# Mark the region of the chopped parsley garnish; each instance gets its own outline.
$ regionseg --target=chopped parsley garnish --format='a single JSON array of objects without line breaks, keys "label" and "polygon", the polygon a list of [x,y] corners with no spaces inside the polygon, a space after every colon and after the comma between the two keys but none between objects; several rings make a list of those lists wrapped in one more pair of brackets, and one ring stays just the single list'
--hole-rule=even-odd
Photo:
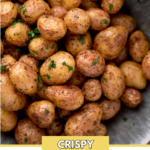
[{"label": "chopped parsley garnish", "polygon": [[20,14],[20,12],[22,11],[18,10],[18,14]]},{"label": "chopped parsley garnish", "polygon": [[81,45],[85,44],[84,43],[84,39],[83,38],[79,38],[78,41],[80,41]]},{"label": "chopped parsley garnish", "polygon": [[40,33],[37,27],[31,31],[26,30],[28,31],[26,32],[29,36],[30,39],[38,37],[38,36]]},{"label": "chopped parsley garnish", "polygon": [[103,38],[104,38],[104,35],[100,36]]},{"label": "chopped parsley garnish", "polygon": [[80,16],[76,15],[73,17],[80,18],[78,17]]},{"label": "chopped parsley garnish", "polygon": [[26,7],[26,5],[22,5],[21,8],[21,9],[25,7]]},{"label": "chopped parsley garnish", "polygon": [[64,65],[68,67],[69,71],[68,73],[72,71],[73,71],[73,67],[66,64],[66,62],[63,62],[62,65]]},{"label": "chopped parsley garnish", "polygon": [[46,109],[45,112],[46,112],[45,116],[46,116],[50,113],[49,110]]},{"label": "chopped parsley garnish", "polygon": [[25,54],[25,52],[22,52],[24,51],[20,49],[22,48],[18,47],[15,49],[15,51],[20,53]]},{"label": "chopped parsley garnish", "polygon": [[33,49],[33,53],[39,54],[38,53],[38,51],[34,50]]},{"label": "chopped parsley garnish", "polygon": [[21,30],[21,32],[17,34],[15,33],[14,32],[14,36],[19,35],[23,32]]},{"label": "chopped parsley garnish", "polygon": [[69,40],[75,40],[75,38],[71,39]]},{"label": "chopped parsley garnish", "polygon": [[47,74],[46,74],[42,76],[46,76],[49,81],[51,77],[52,76],[50,76]]},{"label": "chopped parsley garnish", "polygon": [[25,40],[26,45],[28,42],[28,40]]},{"label": "chopped parsley garnish", "polygon": [[6,71],[6,65],[2,66],[0,66],[0,70],[5,71]]},{"label": "chopped parsley garnish", "polygon": [[30,16],[26,15],[25,15],[26,18]]},{"label": "chopped parsley garnish", "polygon": [[123,117],[123,119],[126,123],[128,119],[127,117]]},{"label": "chopped parsley garnish", "polygon": [[104,81],[108,82],[107,81],[109,80],[105,78],[104,77]]},{"label": "chopped parsley garnish", "polygon": [[23,16],[27,10],[28,9],[24,9],[23,12]]},{"label": "chopped parsley garnish", "polygon": [[29,140],[27,138],[24,138],[24,143],[25,143]]},{"label": "chopped parsley garnish", "polygon": [[123,52],[123,48],[122,50],[118,53],[122,53]]},{"label": "chopped parsley garnish", "polygon": [[103,24],[109,24],[108,20],[104,20],[99,23]]},{"label": "chopped parsley garnish", "polygon": [[23,89],[19,88],[20,91]]},{"label": "chopped parsley garnish", "polygon": [[54,47],[54,43],[52,46],[52,50]]},{"label": "chopped parsley garnish", "polygon": [[47,14],[45,17],[46,18],[48,18]]},{"label": "chopped parsley garnish", "polygon": [[38,78],[38,82],[40,83],[41,82],[41,78],[40,75],[37,74]]},{"label": "chopped parsley garnish", "polygon": [[13,29],[17,23],[21,22],[21,19],[15,20],[17,19],[13,18],[14,21],[13,22],[10,26],[13,26]]},{"label": "chopped parsley garnish", "polygon": [[41,86],[40,89],[41,90],[45,87],[43,86]]},{"label": "chopped parsley garnish", "polygon": [[96,65],[100,57],[99,55],[98,58],[90,65],[92,66]]},{"label": "chopped parsley garnish", "polygon": [[14,6],[11,8],[14,9]]},{"label": "chopped parsley garnish", "polygon": [[1,55],[1,58],[4,58],[4,55]]},{"label": "chopped parsley garnish", "polygon": [[80,36],[88,36],[85,34],[80,34]]},{"label": "chopped parsley garnish", "polygon": [[41,66],[40,65],[39,63],[37,66],[37,67],[39,70]]},{"label": "chopped parsley garnish", "polygon": [[50,69],[51,68],[56,68],[56,63],[55,65],[54,60],[52,60],[49,65],[48,68],[49,71]]},{"label": "chopped parsley garnish", "polygon": [[49,47],[45,47],[44,50],[45,53],[46,51],[48,48]]},{"label": "chopped parsley garnish", "polygon": [[48,58],[49,62],[51,59],[52,58]]},{"label": "chopped parsley garnish", "polygon": [[3,82],[1,79],[0,82]]},{"label": "chopped parsley garnish", "polygon": [[109,4],[110,12],[113,8],[113,5],[114,4],[110,3]]}]

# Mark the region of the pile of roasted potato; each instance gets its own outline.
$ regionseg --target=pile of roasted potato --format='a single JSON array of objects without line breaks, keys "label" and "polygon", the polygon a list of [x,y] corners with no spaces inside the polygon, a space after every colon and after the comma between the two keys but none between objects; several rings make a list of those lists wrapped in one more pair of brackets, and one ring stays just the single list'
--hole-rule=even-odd
[{"label": "pile of roasted potato", "polygon": [[[140,31],[136,30],[137,26],[135,20],[130,16],[119,12],[124,3],[124,0],[49,0],[19,0],[15,2],[10,0],[2,0],[0,9],[1,21],[1,70],[0,84],[1,86],[1,132],[8,132],[14,129],[14,133],[17,143],[22,144],[41,144],[42,136],[48,135],[75,136],[104,136],[107,131],[105,121],[110,119],[116,115],[121,109],[121,102],[128,107],[133,108],[137,107],[142,101],[142,96],[140,91],[146,87],[147,79],[150,80],[150,45],[144,34]],[[18,117],[18,113],[22,115]]]}]

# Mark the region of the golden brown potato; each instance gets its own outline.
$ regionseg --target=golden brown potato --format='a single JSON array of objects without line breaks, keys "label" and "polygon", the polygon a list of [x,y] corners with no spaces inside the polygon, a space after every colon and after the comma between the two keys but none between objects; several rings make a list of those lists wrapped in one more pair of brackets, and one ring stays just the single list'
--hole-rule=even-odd
[{"label": "golden brown potato", "polygon": [[8,132],[15,128],[15,127],[17,123],[18,117],[18,113],[13,111],[8,111],[2,108],[0,109],[1,119],[1,132]]},{"label": "golden brown potato", "polygon": [[29,118],[25,118],[21,120],[20,120],[17,125],[15,129],[15,138],[18,144],[41,144],[42,142],[42,136],[46,136],[45,130],[43,129],[41,129],[39,128],[30,121]]},{"label": "golden brown potato", "polygon": [[24,95],[15,89],[12,83],[9,78],[8,74],[1,74],[0,84],[1,88],[1,108],[2,106],[5,110],[12,111],[16,111],[22,109],[23,109],[27,102],[27,98],[26,95]]},{"label": "golden brown potato", "polygon": [[120,99],[123,103],[124,104],[129,107],[132,108],[134,108],[138,106],[142,101],[142,97],[141,93],[137,90],[133,88],[126,88],[123,94]]},{"label": "golden brown potato", "polygon": [[103,72],[105,68],[105,61],[103,57],[102,58],[101,54],[94,50],[86,50],[79,52],[77,56],[76,57],[76,66],[79,72],[83,74],[84,76],[91,77],[96,77],[100,76]]},{"label": "golden brown potato", "polygon": [[110,23],[110,18],[109,14],[101,9],[97,8],[91,8],[86,11],[88,15],[90,18],[90,29],[96,31],[100,31],[108,27]]},{"label": "golden brown potato", "polygon": [[99,80],[95,79],[88,79],[84,84],[82,88],[82,90],[84,97],[86,101],[97,101],[99,98],[100,100],[100,98],[102,94],[102,90],[101,83],[100,84]]},{"label": "golden brown potato", "polygon": [[51,7],[60,6],[61,6],[62,0],[47,0],[47,1]]},{"label": "golden brown potato", "polygon": [[141,31],[135,31],[135,32],[131,34],[128,41],[129,53],[132,59],[136,62],[142,62],[143,59],[149,49],[150,48],[149,43],[147,39]]},{"label": "golden brown potato", "polygon": [[34,94],[36,92],[37,88],[37,75],[36,71],[33,70],[30,66],[26,64],[21,62],[18,62],[16,63],[9,69],[10,77],[11,80],[16,89],[22,93],[27,94]]},{"label": "golden brown potato", "polygon": [[29,48],[29,50],[30,54],[35,57],[35,58],[39,60],[43,60],[47,58],[48,57],[49,57],[53,54],[58,50],[58,47],[56,42],[47,40],[42,37],[38,37],[33,39],[30,41],[28,48]]},{"label": "golden brown potato", "polygon": [[19,22],[12,26],[10,26],[6,29],[5,34],[6,39],[10,44],[21,47],[24,47],[28,45],[29,37],[27,33],[25,32],[30,31],[30,29],[28,25],[24,24],[23,24]]},{"label": "golden brown potato", "polygon": [[146,83],[147,83],[146,79],[142,71],[141,65],[135,62],[131,61],[127,61],[123,62],[120,66],[120,70],[121,69],[125,77],[125,80],[126,86],[135,88],[136,89],[142,90],[143,89],[146,87]]},{"label": "golden brown potato", "polygon": [[71,9],[79,7],[79,6],[81,2],[81,0],[62,0],[62,1],[61,5],[67,9],[67,10],[71,10]]},{"label": "golden brown potato", "polygon": [[0,21],[1,28],[4,28],[12,24],[14,20],[15,18],[16,20],[17,14],[17,9],[15,5],[13,4],[15,3],[9,2],[2,2],[1,4],[0,11],[1,23]]},{"label": "golden brown potato", "polygon": [[128,30],[129,35],[130,34],[136,29],[137,25],[134,19],[135,18],[133,18],[130,16],[123,13],[116,13],[118,14],[111,15],[111,24],[112,26],[119,25],[125,26]]},{"label": "golden brown potato", "polygon": [[64,20],[66,24],[68,29],[74,34],[82,34],[86,33],[90,26],[90,19],[86,12],[84,10],[77,8],[75,8],[67,12],[64,18]]},{"label": "golden brown potato", "polygon": [[121,51],[124,47],[127,41],[128,35],[128,31],[126,27],[122,26],[113,26],[111,27],[110,27],[100,32],[95,36],[93,46],[95,50],[99,51],[102,56],[103,56],[105,60],[111,60],[117,57]]},{"label": "golden brown potato", "polygon": [[73,112],[74,111],[70,111],[63,109],[59,108],[57,109],[58,111],[57,112],[59,117],[63,119],[68,120],[68,119]]},{"label": "golden brown potato", "polygon": [[67,31],[66,23],[61,19],[53,16],[51,15],[42,15],[38,20],[37,25],[38,29],[42,36],[44,38],[48,40],[52,40],[56,41],[64,37]]},{"label": "golden brown potato", "polygon": [[90,0],[81,0],[81,2],[80,7],[85,10],[88,10],[90,8],[99,8],[99,4],[97,2]]},{"label": "golden brown potato", "polygon": [[98,102],[99,105],[102,110],[102,119],[101,120],[103,121],[108,120],[115,116],[119,111],[121,108],[121,103],[119,99],[114,100],[110,100],[106,98],[104,98]]},{"label": "golden brown potato", "polygon": [[1,50],[0,54],[2,55],[4,52],[4,47],[2,41],[3,40],[0,40]]},{"label": "golden brown potato", "polygon": [[39,19],[40,16],[50,14],[50,8],[48,4],[43,0],[29,0],[24,3],[24,7],[21,10],[21,14],[20,12],[21,19],[27,24],[31,24],[29,25],[36,24],[38,19]]},{"label": "golden brown potato", "polygon": [[56,106],[66,110],[75,110],[82,106],[84,102],[84,96],[82,92],[82,90],[75,86],[71,85],[60,85],[62,86],[58,85],[60,86],[50,86],[46,89],[45,93],[46,95]]},{"label": "golden brown potato", "polygon": [[65,46],[66,50],[70,53],[75,57],[79,52],[87,49],[91,49],[92,45],[92,40],[91,36],[89,32],[87,32],[84,34],[76,35],[78,34],[73,34],[70,32],[68,32],[65,39]]},{"label": "golden brown potato", "polygon": [[124,0],[112,0],[114,1],[110,0],[101,0],[101,4],[100,5],[102,9],[110,14],[114,14],[118,12],[122,7],[124,3]]},{"label": "golden brown potato", "polygon": [[40,69],[40,74],[43,81],[44,82],[49,85],[53,85],[64,84],[72,75],[75,68],[75,61],[73,57],[68,53],[64,51],[60,51],[58,52],[47,59],[42,65]]}]

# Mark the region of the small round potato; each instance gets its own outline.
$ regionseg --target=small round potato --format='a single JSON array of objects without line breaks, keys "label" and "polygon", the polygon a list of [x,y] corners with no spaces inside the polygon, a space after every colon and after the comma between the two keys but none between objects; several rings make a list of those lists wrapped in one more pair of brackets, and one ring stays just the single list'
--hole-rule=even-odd
[{"label": "small round potato", "polygon": [[68,29],[74,34],[82,34],[86,33],[90,26],[90,18],[84,10],[77,8],[75,8],[67,12],[65,18],[64,16],[64,20],[66,24]]},{"label": "small round potato", "polygon": [[84,97],[86,101],[98,101],[96,100],[100,99],[101,95],[102,95],[102,91],[101,84],[99,81],[100,80],[94,79],[88,79],[84,84],[82,88],[82,90]]},{"label": "small round potato", "polygon": [[2,55],[4,52],[4,46],[1,39],[0,40],[1,49],[0,50],[1,50],[0,54]]},{"label": "small round potato", "polygon": [[99,8],[99,4],[95,1],[91,0],[81,0],[81,2],[80,7],[85,10],[88,10],[90,8]]},{"label": "small round potato", "polygon": [[100,31],[108,27],[110,23],[110,18],[109,14],[101,9],[97,8],[91,8],[86,11],[88,15],[90,18],[90,24],[91,22],[90,27],[90,29],[96,31]]},{"label": "small round potato", "polygon": [[128,35],[128,31],[126,27],[122,26],[113,26],[111,27],[110,27],[102,31],[95,36],[93,46],[95,50],[99,51],[102,56],[103,56],[105,60],[111,60],[117,57],[121,51],[124,47],[127,41]]},{"label": "small round potato", "polygon": [[102,119],[101,120],[103,121],[108,120],[115,116],[119,111],[121,108],[121,103],[119,99],[114,100],[110,100],[106,98],[104,98],[98,102],[99,105],[102,110],[103,114],[102,112]]},{"label": "small round potato", "polygon": [[84,96],[81,89],[75,86],[71,85],[63,85],[59,86],[50,86],[46,89],[45,93],[46,95],[56,106],[66,110],[75,110],[82,106],[84,102]]},{"label": "small round potato", "polygon": [[18,144],[41,144],[42,142],[42,136],[46,136],[45,130],[43,129],[41,129],[39,128],[30,121],[29,118],[25,118],[21,120],[20,120],[17,125],[15,129],[15,138]]},{"label": "small round potato", "polygon": [[10,26],[6,29],[5,34],[6,39],[10,44],[21,47],[24,47],[28,45],[29,37],[27,33],[25,32],[30,31],[30,29],[28,25],[24,24],[23,24],[19,22],[20,23],[16,23],[14,26]]},{"label": "small round potato", "polygon": [[26,64],[21,62],[18,62],[16,63],[9,69],[10,77],[11,80],[16,89],[22,93],[27,94],[34,94],[37,90],[37,75],[36,71],[33,70],[30,66]]},{"label": "small round potato", "polygon": [[126,88],[123,94],[120,99],[121,99],[121,100],[123,103],[124,104],[128,107],[133,108],[137,107],[142,101],[142,97],[141,93],[137,90],[133,88]]},{"label": "small round potato", "polygon": [[142,71],[141,65],[135,62],[131,61],[127,61],[123,62],[120,66],[120,70],[121,69],[125,77],[125,80],[126,86],[135,88],[136,89],[142,90],[143,89],[146,87],[146,83],[147,83],[146,79]]},{"label": "small round potato", "polygon": [[62,0],[47,0],[47,1],[52,8],[56,6],[61,6]]},{"label": "small round potato", "polygon": [[42,36],[44,38],[48,40],[52,40],[56,41],[64,37],[67,31],[66,23],[61,19],[53,16],[51,15],[42,15],[38,20],[37,25],[38,29]]},{"label": "small round potato", "polygon": [[71,136],[83,136],[87,135],[93,131],[97,127],[100,122],[102,114],[102,110],[98,105],[97,103],[89,103],[85,105],[81,108],[68,119],[65,125],[65,131],[66,135]]},{"label": "small round potato", "polygon": [[149,49],[150,48],[149,43],[147,39],[141,31],[135,31],[135,32],[131,34],[129,39],[128,41],[129,53],[131,57],[134,61],[140,63],[138,62],[142,62],[143,59]]},{"label": "small round potato", "polygon": [[105,61],[103,57],[102,58],[101,54],[94,50],[86,50],[79,52],[77,56],[76,57],[76,66],[79,72],[83,74],[84,76],[91,77],[97,77],[101,75],[104,71],[105,67]]},{"label": "small round potato", "polygon": [[33,39],[30,41],[28,48],[29,48],[29,50],[30,54],[35,57],[35,58],[39,60],[43,60],[49,57],[53,54],[58,50],[58,47],[56,42],[47,40],[42,37],[38,37]]},{"label": "small round potato", "polygon": [[72,115],[73,111],[69,111],[64,109],[59,108],[57,109],[58,111],[57,112],[59,117],[65,120],[69,120],[67,119],[71,116],[69,115]]},{"label": "small round potato", "polygon": [[62,0],[62,3],[61,3],[63,7],[64,7],[68,10],[70,10],[74,8],[78,8],[81,2],[81,0]]},{"label": "small round potato", "polygon": [[22,20],[27,24],[33,25],[31,24],[36,24],[38,19],[40,16],[50,14],[50,8],[48,4],[43,0],[29,0],[25,2],[24,5],[25,7],[22,8],[21,11],[20,15]]},{"label": "small round potato", "polygon": [[13,111],[8,111],[2,108],[0,109],[1,119],[1,132],[8,132],[15,128],[15,127],[17,123],[18,117],[18,113]]},{"label": "small round potato", "polygon": [[44,82],[49,85],[55,85],[64,84],[72,75],[75,68],[75,61],[73,57],[68,53],[64,51],[60,51],[58,52],[47,59],[42,65],[40,69],[40,74],[43,81]]},{"label": "small round potato", "polygon": [[17,9],[15,5],[13,4],[15,3],[9,2],[2,2],[1,4],[0,2],[1,6],[0,9],[1,23],[0,21],[1,28],[4,28],[12,24],[14,20],[15,18],[16,20],[17,14]]},{"label": "small round potato", "polygon": [[91,49],[92,45],[92,40],[91,36],[89,32],[87,32],[84,34],[76,35],[78,34],[73,34],[69,32],[68,33],[66,36],[65,43],[66,50],[70,53],[75,57],[79,52],[87,49]]}]

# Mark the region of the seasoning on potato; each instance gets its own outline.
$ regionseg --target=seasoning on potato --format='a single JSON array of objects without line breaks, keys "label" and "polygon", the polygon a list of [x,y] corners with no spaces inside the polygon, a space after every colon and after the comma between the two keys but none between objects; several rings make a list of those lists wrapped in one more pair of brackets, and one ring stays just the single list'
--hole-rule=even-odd
[{"label": "seasoning on potato", "polygon": [[73,113],[73,111],[65,110],[66,109],[57,108],[57,111],[58,115],[61,119],[68,120],[69,116]]}]

